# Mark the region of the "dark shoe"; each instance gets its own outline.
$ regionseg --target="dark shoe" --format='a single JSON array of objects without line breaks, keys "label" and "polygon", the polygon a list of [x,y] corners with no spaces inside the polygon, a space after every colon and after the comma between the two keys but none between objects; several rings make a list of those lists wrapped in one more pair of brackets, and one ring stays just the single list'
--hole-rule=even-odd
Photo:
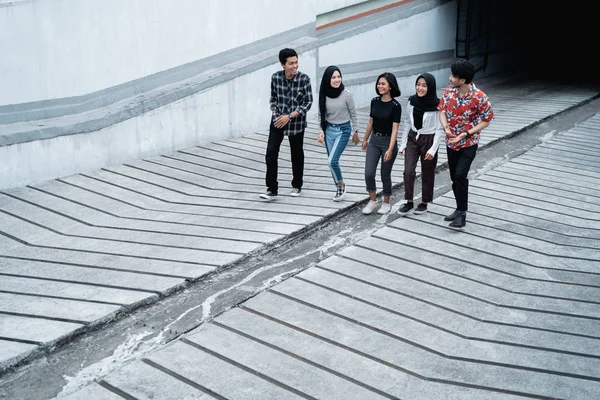
[{"label": "dark shoe", "polygon": [[452,221],[456,218],[458,214],[458,210],[456,209],[453,213],[445,217],[444,216],[444,221]]},{"label": "dark shoe", "polygon": [[336,190],[337,190],[336,194],[333,198],[333,202],[334,201],[338,202],[343,200],[345,198],[346,194],[346,187],[344,183],[342,186],[340,186],[338,185]]},{"label": "dark shoe", "polygon": [[267,192],[260,194],[259,197],[266,200],[273,200],[277,198],[278,197],[277,193],[274,193],[270,191],[267,191]]},{"label": "dark shoe", "polygon": [[407,214],[413,209],[414,205],[414,203],[412,202],[407,202],[400,208],[399,208],[397,212],[398,214],[403,216]]},{"label": "dark shoe", "polygon": [[461,228],[465,227],[466,223],[466,212],[460,212],[460,210],[457,214],[456,218],[449,224],[449,227],[454,228]]},{"label": "dark shoe", "polygon": [[418,215],[423,214],[427,212],[427,204],[425,203],[420,203],[417,207],[414,212],[414,214]]}]

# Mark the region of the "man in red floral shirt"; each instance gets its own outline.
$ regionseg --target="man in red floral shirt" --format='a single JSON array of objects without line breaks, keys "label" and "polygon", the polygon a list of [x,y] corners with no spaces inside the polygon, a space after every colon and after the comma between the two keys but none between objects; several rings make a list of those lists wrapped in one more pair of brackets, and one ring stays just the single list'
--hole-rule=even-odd
[{"label": "man in red floral shirt", "polygon": [[438,106],[440,113],[440,120],[444,129],[446,138],[448,162],[454,196],[456,201],[456,210],[444,218],[445,221],[453,221],[448,225],[453,228],[463,228],[466,224],[466,215],[468,203],[468,174],[471,164],[475,157],[480,138],[480,132],[489,125],[494,116],[491,104],[487,96],[482,90],[478,89],[472,81],[475,74],[475,68],[469,61],[459,60],[451,65],[450,85],[446,88],[443,96]]}]

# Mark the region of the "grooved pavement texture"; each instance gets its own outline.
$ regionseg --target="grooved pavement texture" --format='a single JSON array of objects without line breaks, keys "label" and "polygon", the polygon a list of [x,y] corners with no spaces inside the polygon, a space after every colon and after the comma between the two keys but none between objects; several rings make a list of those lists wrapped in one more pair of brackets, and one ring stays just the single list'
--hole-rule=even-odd
[{"label": "grooved pavement texture", "polygon": [[[464,232],[449,231],[441,217],[455,208],[450,193],[437,198],[427,214],[397,219],[369,237],[229,311],[138,362],[129,365],[74,394],[70,398],[122,398],[117,392],[136,398],[368,399],[387,398],[425,399],[600,398],[600,221],[600,167],[597,158],[600,115],[595,117],[471,181],[469,222]],[[0,193],[0,358],[6,367],[88,327],[110,320],[115,315],[168,294],[189,279],[200,279],[364,199],[363,154],[358,146],[349,145],[341,161],[350,194],[343,203],[332,203],[333,187],[324,149],[313,140],[318,128],[312,122],[306,134],[306,183],[301,197],[280,196],[277,202],[264,203],[256,195],[264,190],[264,152],[267,132],[211,144]],[[597,95],[585,89],[554,87],[533,82],[520,86],[490,79],[479,82],[491,99],[497,117],[481,137],[484,146]],[[292,178],[285,140],[280,159],[281,195]],[[394,167],[393,183],[402,182],[402,161]],[[361,110],[361,124],[365,125],[369,112]],[[447,162],[441,150],[439,163]]]}]

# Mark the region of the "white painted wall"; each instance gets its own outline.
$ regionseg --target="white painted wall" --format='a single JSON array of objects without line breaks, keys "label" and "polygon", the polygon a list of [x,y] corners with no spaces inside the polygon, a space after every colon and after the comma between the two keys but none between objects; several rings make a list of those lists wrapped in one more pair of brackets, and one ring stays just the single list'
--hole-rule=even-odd
[{"label": "white painted wall", "polygon": [[331,65],[336,65],[401,57],[454,49],[456,31],[455,24],[449,24],[448,21],[456,21],[456,5],[451,2],[445,5],[375,29],[351,37],[345,40],[337,42],[321,47],[319,53],[319,66],[324,67]]},{"label": "white painted wall", "polygon": [[276,0],[28,0],[0,5],[0,105],[14,104],[49,99],[82,95],[120,84],[175,67],[250,43],[315,21],[316,15],[365,1],[361,0],[302,0],[302,4]]},{"label": "white painted wall", "polygon": [[[125,162],[154,156],[214,141],[227,139],[258,131],[268,131],[271,113],[269,103],[271,75],[282,67],[278,63],[242,76],[225,83],[99,131],[83,134],[71,135],[7,146],[0,146],[0,188],[13,188],[79,173],[93,171],[108,165],[117,165]],[[312,77],[316,74],[316,49],[299,55],[300,70]],[[313,105],[308,118],[314,118],[317,107]],[[316,89],[313,84],[313,97]]]},{"label": "white painted wall", "polygon": [[[0,105],[84,94],[134,79],[239,46],[310,22],[316,15],[364,0],[306,0],[302,7],[273,0],[179,0],[169,3],[153,0],[23,0],[13,6],[0,6]],[[267,130],[269,122],[270,75],[281,68],[277,62],[269,66],[110,127],[95,132],[0,147],[0,188],[12,188],[162,154],[188,147]],[[299,69],[311,77],[315,102],[317,98],[317,59],[320,66],[376,60],[450,49],[454,37],[447,25],[456,18],[446,15],[454,12],[454,7],[444,7],[382,27],[299,55]],[[359,104],[367,105],[374,92],[374,83],[353,88]],[[414,91],[414,78],[399,81],[403,94]],[[245,19],[238,27],[235,15],[247,17],[252,12],[257,13],[251,26]],[[437,84],[442,88],[447,81],[448,71],[440,71]],[[215,19],[208,18],[217,3],[231,15],[215,10]],[[191,35],[189,31],[206,27],[206,35]],[[272,17],[277,9],[286,14],[281,21]],[[314,119],[317,112],[316,102],[307,117]],[[422,26],[428,26],[429,35],[420,35]],[[240,12],[231,12],[237,5]],[[385,36],[386,40],[373,40]]]}]

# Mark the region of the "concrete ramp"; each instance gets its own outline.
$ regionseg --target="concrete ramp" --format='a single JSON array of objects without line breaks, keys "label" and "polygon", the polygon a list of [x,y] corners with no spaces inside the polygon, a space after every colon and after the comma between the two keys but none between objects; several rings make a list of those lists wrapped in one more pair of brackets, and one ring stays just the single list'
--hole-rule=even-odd
[{"label": "concrete ramp", "polygon": [[[597,158],[600,134],[600,114],[471,181],[469,223],[462,233],[449,229],[442,219],[455,208],[451,193],[436,198],[427,214],[397,219],[367,238],[249,300],[140,360],[132,363],[64,399],[109,398],[117,394],[125,398],[338,399],[571,399],[586,400],[600,398],[600,192],[600,164]],[[519,124],[500,112],[492,126],[499,132]],[[532,113],[555,105],[536,102]],[[503,95],[489,91],[493,100]],[[502,111],[502,101],[494,102]]]},{"label": "concrete ramp", "polygon": [[[294,236],[301,235],[331,217],[368,199],[364,186],[364,155],[359,146],[348,145],[342,161],[349,194],[344,202],[333,202],[334,187],[326,163],[326,149],[315,141],[318,126],[312,121],[306,133],[306,181],[301,198],[289,197],[291,173],[287,143],[283,145],[280,160],[281,197],[275,202],[263,202],[257,195],[264,191],[264,158],[267,130],[237,139],[225,140],[103,169],[0,192],[0,364],[3,370],[39,356],[50,349],[143,305],[154,302],[183,287],[262,252]],[[543,262],[551,258],[556,265],[540,275],[563,274],[572,268],[589,274],[596,268],[587,262],[599,258],[588,248],[573,247],[578,240],[597,240],[597,207],[589,203],[598,173],[594,160],[594,142],[584,139],[598,132],[597,118],[512,163],[520,171],[496,182],[491,175],[473,184],[474,207],[478,202],[476,195],[490,200],[482,201],[486,206],[519,197],[507,211],[497,206],[491,216],[482,215],[482,223],[499,223],[494,213],[519,210],[517,221],[531,221],[518,232],[511,221],[509,232],[486,231],[485,235],[508,241],[505,248],[528,247],[514,254],[514,262]],[[490,96],[497,118],[482,136],[482,147],[512,135],[551,116],[595,98],[599,94],[586,88],[550,86],[533,82],[510,86],[501,78],[477,82]],[[568,165],[560,165],[568,158],[556,156],[560,140],[585,151]],[[540,240],[534,243],[544,255],[535,253],[527,228],[565,244],[557,249]],[[580,206],[578,210],[560,204],[560,196],[574,196]],[[473,245],[483,241],[481,249],[505,249],[499,244],[484,243],[486,239],[473,237]],[[393,174],[393,184],[402,183],[402,162],[397,162]],[[586,283],[588,276],[568,273],[572,285]],[[409,235],[407,230],[391,226],[381,233],[397,232],[391,236]],[[427,217],[410,225],[411,230],[425,229]],[[360,110],[360,125],[366,126],[368,110]],[[579,194],[564,187],[571,184],[583,185]],[[539,221],[545,221],[562,235],[555,236]],[[576,232],[566,237],[565,220]],[[445,152],[440,151],[439,167],[446,165]],[[549,172],[555,179],[537,188],[541,181],[547,181]],[[584,167],[588,169],[584,176],[576,175]],[[574,260],[559,258],[579,254]],[[561,225],[552,224],[557,218],[559,212]],[[439,201],[439,214],[446,211]],[[438,234],[449,235],[443,228]]]}]

